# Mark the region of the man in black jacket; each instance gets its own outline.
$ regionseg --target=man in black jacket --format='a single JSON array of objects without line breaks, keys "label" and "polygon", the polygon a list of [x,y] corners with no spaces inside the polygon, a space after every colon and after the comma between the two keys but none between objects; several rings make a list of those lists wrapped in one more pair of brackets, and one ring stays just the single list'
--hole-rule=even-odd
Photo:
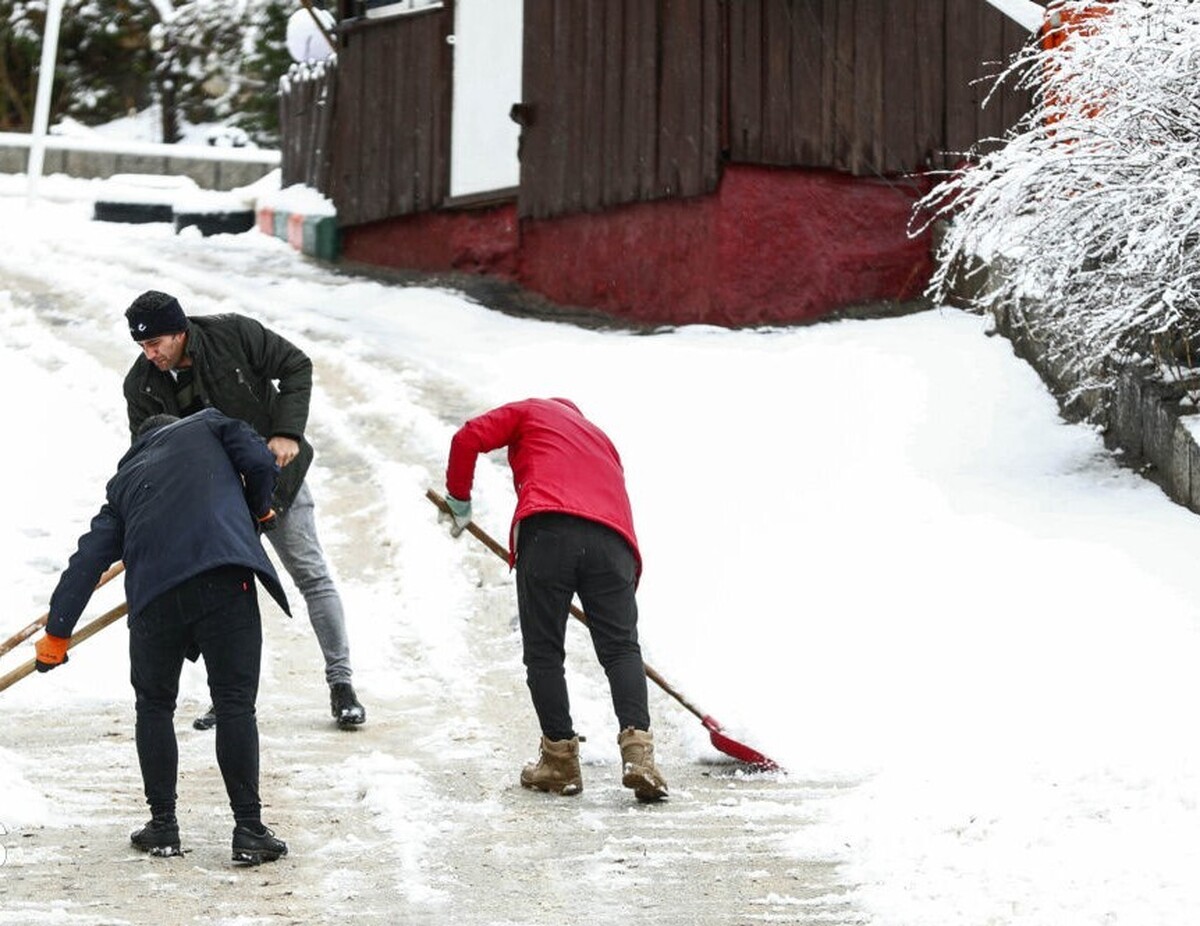
[{"label": "man in black jacket", "polygon": [[260,672],[262,635],[255,585],[256,577],[286,612],[287,600],[257,534],[276,519],[270,502],[279,470],[272,453],[250,426],[209,409],[183,420],[166,414],[149,417],[106,488],[106,501],[79,542],[51,598],[46,633],[37,643],[37,669],[46,672],[66,662],[70,636],[103,571],[119,559],[125,561],[129,622],[130,679],[136,694],[136,745],[151,821],[130,836],[134,846],[155,855],[180,855],[180,837],[176,814],[178,751],[173,719],[183,660],[203,655],[217,720],[216,755],[235,820],[232,849],[234,861],[255,864],[285,856],[288,848],[261,821],[258,732],[255,709]]},{"label": "man in black jacket", "polygon": [[[267,442],[282,470],[273,500],[279,526],[267,537],[305,600],[309,617],[323,653],[333,717],[344,730],[365,723],[365,711],[354,690],[343,607],[317,536],[312,496],[304,480],[314,451],[304,438],[312,387],[312,362],[303,351],[252,319],[234,314],[187,317],[174,296],[149,290],[138,297],[125,312],[131,335],[143,352],[128,372],[124,385],[131,434],[150,415],[162,413],[186,416],[208,406],[249,423]],[[206,729],[215,720],[211,710],[195,724]]]}]

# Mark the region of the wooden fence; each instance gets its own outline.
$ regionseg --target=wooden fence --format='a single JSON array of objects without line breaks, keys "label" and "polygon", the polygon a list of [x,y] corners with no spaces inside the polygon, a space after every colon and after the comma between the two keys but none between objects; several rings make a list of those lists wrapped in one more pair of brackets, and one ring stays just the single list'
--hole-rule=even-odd
[{"label": "wooden fence", "polygon": [[294,73],[281,95],[281,124],[284,138],[283,183],[303,182],[319,190],[335,203],[340,225],[352,225],[438,208],[448,195],[451,81],[450,36],[453,17],[446,7],[389,19],[361,21],[342,30],[336,64],[305,76]]},{"label": "wooden fence", "polygon": [[285,81],[280,96],[280,123],[283,128],[281,182],[284,187],[300,184],[325,192],[330,189],[333,153],[332,144],[334,115],[336,111],[337,75],[337,58],[332,58],[319,67],[294,66]]}]

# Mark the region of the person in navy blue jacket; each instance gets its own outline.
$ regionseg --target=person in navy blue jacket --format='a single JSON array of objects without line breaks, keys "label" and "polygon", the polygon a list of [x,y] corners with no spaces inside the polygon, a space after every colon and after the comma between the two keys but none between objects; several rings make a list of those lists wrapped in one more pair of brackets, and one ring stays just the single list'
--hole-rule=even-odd
[{"label": "person in navy blue jacket", "polygon": [[285,856],[288,848],[261,821],[258,732],[255,709],[260,673],[262,638],[256,578],[286,613],[291,613],[279,579],[261,544],[260,532],[270,529],[275,516],[270,503],[280,467],[263,439],[247,424],[210,408],[184,419],[162,414],[148,418],[106,487],[106,501],[80,540],[51,598],[46,633],[37,643],[37,669],[46,672],[66,662],[69,638],[104,569],[123,558],[129,614],[130,679],[136,695],[136,744],[151,821],[130,836],[134,846],[155,855],[179,855],[181,846],[176,811],[178,749],[174,729],[174,710],[184,658],[204,658],[210,691],[218,717],[216,755],[235,820],[232,860],[255,864]]}]

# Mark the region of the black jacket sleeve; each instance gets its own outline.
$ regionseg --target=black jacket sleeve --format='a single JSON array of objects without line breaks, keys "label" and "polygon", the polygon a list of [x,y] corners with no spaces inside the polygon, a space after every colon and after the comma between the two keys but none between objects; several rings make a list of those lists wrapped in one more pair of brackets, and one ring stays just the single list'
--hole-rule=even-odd
[{"label": "black jacket sleeve", "polygon": [[312,391],[312,362],[305,353],[286,339],[252,319],[242,317],[239,331],[243,348],[252,367],[262,375],[278,382],[278,396],[272,409],[269,437],[279,435],[300,440],[305,433]]},{"label": "black jacket sleeve", "polygon": [[93,519],[87,532],[79,539],[77,551],[71,557],[50,599],[50,615],[46,629],[49,634],[61,637],[69,637],[88,602],[102,573],[122,556],[124,537],[123,521],[107,502]]}]

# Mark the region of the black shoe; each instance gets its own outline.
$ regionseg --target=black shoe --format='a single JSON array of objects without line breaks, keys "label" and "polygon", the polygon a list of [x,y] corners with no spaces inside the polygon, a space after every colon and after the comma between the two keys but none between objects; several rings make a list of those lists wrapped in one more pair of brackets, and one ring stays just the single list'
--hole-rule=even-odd
[{"label": "black shoe", "polygon": [[214,706],[210,705],[205,713],[193,721],[193,728],[202,731],[213,728],[217,724],[217,719]]},{"label": "black shoe", "polygon": [[288,854],[287,844],[276,837],[270,829],[260,824],[238,824],[233,831],[232,848],[232,862],[255,865],[276,860]]},{"label": "black shoe", "polygon": [[340,728],[346,729],[361,725],[365,722],[365,709],[358,700],[351,684],[347,682],[339,682],[330,686],[331,708],[332,715]]},{"label": "black shoe", "polygon": [[169,857],[182,855],[178,824],[175,817],[154,817],[142,828],[132,833],[130,837],[133,846],[154,856]]}]

